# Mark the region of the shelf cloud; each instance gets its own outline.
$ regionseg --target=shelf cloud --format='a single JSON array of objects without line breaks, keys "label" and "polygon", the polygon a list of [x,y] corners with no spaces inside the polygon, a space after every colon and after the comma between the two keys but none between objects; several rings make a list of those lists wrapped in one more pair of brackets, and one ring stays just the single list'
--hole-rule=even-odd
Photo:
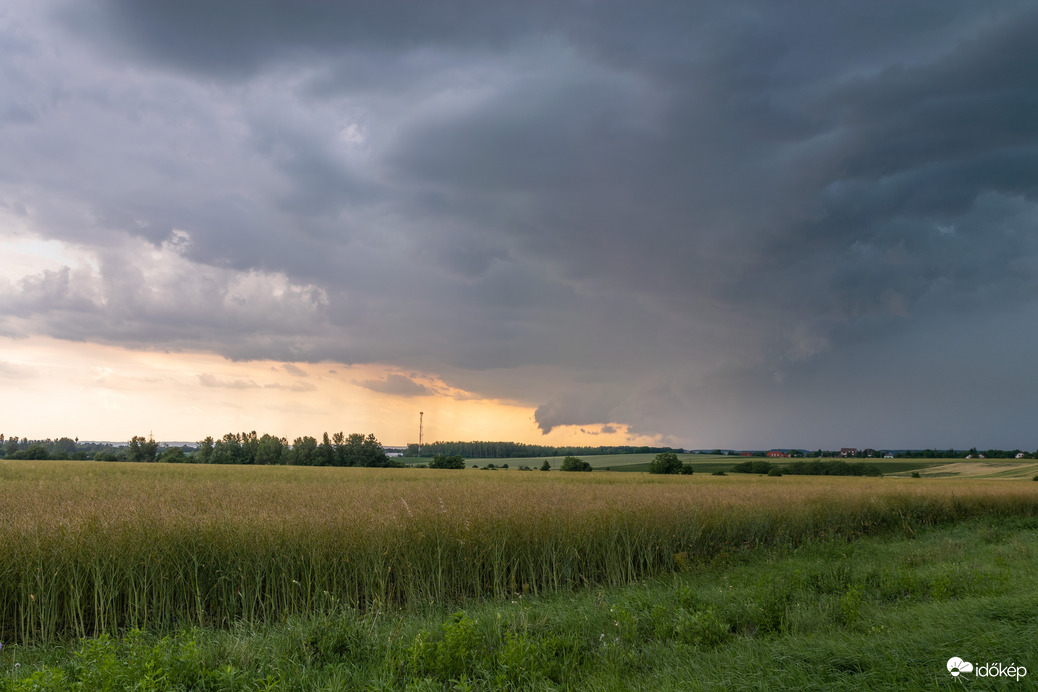
[{"label": "shelf cloud", "polygon": [[[682,445],[1036,446],[1032,434],[1038,301],[1038,12],[1027,2],[830,3],[818,1],[477,3],[460,1],[327,3],[15,0],[0,16],[0,244],[12,259],[0,272],[0,336],[212,353],[237,361],[280,361],[288,374],[304,377],[303,363],[382,364],[393,374],[356,383],[388,397],[436,396],[427,380],[474,396],[523,404],[544,434],[564,426],[640,435]],[[225,381],[203,372],[201,387],[258,388],[262,378]],[[4,378],[23,372],[3,362]]]}]

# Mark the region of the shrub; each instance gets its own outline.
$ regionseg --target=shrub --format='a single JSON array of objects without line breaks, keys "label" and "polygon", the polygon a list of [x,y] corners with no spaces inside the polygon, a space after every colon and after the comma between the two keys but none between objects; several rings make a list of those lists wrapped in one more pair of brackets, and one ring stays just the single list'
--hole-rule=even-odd
[{"label": "shrub", "polygon": [[676,454],[672,452],[658,453],[650,464],[649,473],[654,474],[692,474],[692,466],[683,464]]},{"label": "shrub", "polygon": [[765,475],[775,466],[770,462],[762,460],[753,460],[744,462],[736,465],[731,471],[735,473],[756,474]]},{"label": "shrub", "polygon": [[781,471],[778,467],[773,467],[768,471],[767,476],[772,477],[780,477],[783,475]]},{"label": "shrub", "polygon": [[437,453],[429,464],[429,468],[438,469],[465,469],[465,461],[463,457],[457,454],[449,456]]},{"label": "shrub", "polygon": [[541,471],[550,471],[551,469],[551,465],[549,461],[548,460],[544,460],[544,461],[540,468]]},{"label": "shrub", "polygon": [[560,468],[561,471],[578,471],[589,472],[593,469],[590,464],[577,457],[571,456],[564,457],[564,459]]}]

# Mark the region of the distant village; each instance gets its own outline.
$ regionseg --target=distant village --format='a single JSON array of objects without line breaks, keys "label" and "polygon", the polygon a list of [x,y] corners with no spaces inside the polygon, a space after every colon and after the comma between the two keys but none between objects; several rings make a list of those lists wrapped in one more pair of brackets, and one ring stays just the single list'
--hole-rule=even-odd
[{"label": "distant village", "polygon": [[690,450],[690,453],[747,457],[790,458],[882,458],[890,459],[897,458],[948,458],[979,459],[998,458],[1029,459],[1038,458],[1038,451],[1031,453],[1017,449],[1009,450],[992,449],[981,452],[974,448],[967,450],[948,449],[944,450],[933,449],[917,450],[879,450],[868,448],[843,447],[838,450],[820,450],[810,451],[797,449],[743,450]]}]

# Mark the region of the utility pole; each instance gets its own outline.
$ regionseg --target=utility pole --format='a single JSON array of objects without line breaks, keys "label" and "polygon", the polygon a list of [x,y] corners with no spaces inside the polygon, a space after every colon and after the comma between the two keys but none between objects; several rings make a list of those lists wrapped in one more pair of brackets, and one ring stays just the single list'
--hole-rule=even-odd
[{"label": "utility pole", "polygon": [[419,439],[418,452],[419,456],[421,455],[423,442],[423,420],[424,412],[420,412],[420,430]]}]

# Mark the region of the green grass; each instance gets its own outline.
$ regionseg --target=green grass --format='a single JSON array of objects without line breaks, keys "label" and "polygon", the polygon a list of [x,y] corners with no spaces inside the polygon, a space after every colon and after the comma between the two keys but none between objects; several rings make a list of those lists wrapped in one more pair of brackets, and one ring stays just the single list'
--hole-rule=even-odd
[{"label": "green grass", "polygon": [[[164,635],[142,632],[43,646],[6,646],[0,654],[0,690],[132,689],[255,690],[395,689],[406,690],[832,690],[1029,689],[1038,673],[1038,522],[1037,518],[984,517],[939,527],[906,524],[898,534],[856,540],[814,541],[796,548],[733,549],[705,562],[689,562],[684,569],[625,587],[608,587],[533,597],[516,594],[450,611],[434,604],[417,611],[380,610],[362,613],[348,609],[318,615],[290,616],[281,622],[216,630],[188,627]],[[971,662],[1025,665],[1029,673],[1019,682],[967,674],[953,679],[944,665],[954,655]]]}]

